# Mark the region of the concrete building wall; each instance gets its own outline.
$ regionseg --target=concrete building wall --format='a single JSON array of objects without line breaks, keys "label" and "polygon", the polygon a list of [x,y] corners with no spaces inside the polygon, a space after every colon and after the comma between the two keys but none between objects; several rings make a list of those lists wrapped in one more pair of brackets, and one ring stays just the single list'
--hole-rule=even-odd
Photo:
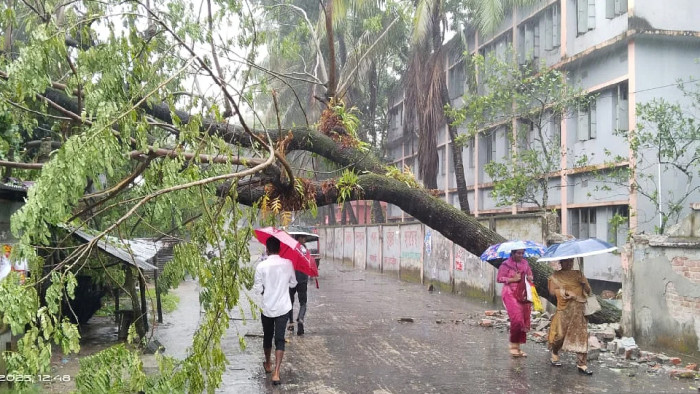
[{"label": "concrete building wall", "polygon": [[400,225],[400,248],[401,252],[400,265],[400,279],[413,282],[422,282],[423,260],[423,225],[419,224]]},{"label": "concrete building wall", "polygon": [[334,228],[334,258],[342,261],[343,257],[343,251],[344,251],[343,247],[344,233],[343,228]]},{"label": "concrete building wall", "polygon": [[[324,254],[324,258],[330,259],[334,259],[334,250],[335,252],[334,238],[335,228],[324,228],[323,231],[325,231],[325,239],[322,239],[321,242],[324,242],[325,247],[323,249],[322,253]],[[319,229],[319,234],[321,234],[321,229]]]},{"label": "concrete building wall", "polygon": [[540,242],[544,242],[543,219],[539,216],[522,215],[524,216],[512,217],[499,217],[494,219],[495,225],[495,231],[504,237],[511,240],[524,239]]},{"label": "concrete building wall", "polygon": [[372,270],[377,271],[381,271],[381,263],[382,259],[381,250],[382,250],[380,240],[381,231],[379,226],[367,226],[367,250],[366,248],[367,259],[366,268]]},{"label": "concrete building wall", "polygon": [[[700,15],[700,2],[693,0],[675,0],[669,1],[647,0],[634,0],[634,17],[641,19],[641,23],[646,22],[646,25],[650,26],[655,29],[688,31],[686,30],[697,30],[698,24],[698,15]],[[676,12],[668,12],[673,9]]]},{"label": "concrete building wall", "polygon": [[454,245],[454,292],[457,294],[485,300],[492,303],[495,299],[496,291],[495,275],[496,269],[489,264],[482,262],[478,256],[475,256],[468,252],[460,246]]},{"label": "concrete building wall", "polygon": [[[416,223],[401,225],[380,225],[338,228],[327,228],[324,232],[320,230],[319,234],[333,239],[340,234],[350,234],[354,237],[349,244],[343,238],[342,245],[353,245],[354,249],[360,248],[366,251],[366,265],[355,260],[348,262],[341,257],[335,257],[336,261],[342,261],[344,265],[351,265],[358,269],[377,271],[408,281],[431,284],[439,290],[478,298],[489,302],[493,301],[497,290],[495,282],[495,268],[455,245],[441,234],[425,225]],[[327,252],[339,248],[326,238],[325,243]],[[362,251],[352,250],[352,256],[362,255]],[[326,252],[326,258],[335,258],[334,254]],[[364,237],[365,241],[360,241]]]},{"label": "concrete building wall", "polygon": [[684,353],[700,355],[700,244],[696,238],[694,247],[690,248],[668,239],[662,240],[654,238],[650,241],[638,239],[632,252],[629,268],[631,275],[623,285],[626,290],[632,292],[630,305],[623,305],[623,314],[631,314],[631,319],[626,319],[628,324],[624,329],[630,329],[641,344],[656,344],[676,349]]},{"label": "concrete building wall", "polygon": [[425,228],[424,245],[423,272],[424,283],[433,285],[444,291],[452,292],[452,278],[453,244],[440,233],[427,227]]},{"label": "concrete building wall", "polygon": [[365,270],[368,262],[366,257],[367,253],[367,231],[366,227],[354,227],[354,267]]},{"label": "concrete building wall", "polygon": [[354,233],[352,227],[344,227],[343,230],[343,238],[342,261],[344,265],[354,266]]},{"label": "concrete building wall", "polygon": [[391,274],[398,277],[399,273],[401,250],[401,241],[400,237],[399,226],[382,226],[381,230],[382,232],[382,240],[381,244],[382,248],[382,272]]},{"label": "concrete building wall", "polygon": [[615,17],[610,19],[606,18],[606,1],[595,1],[594,14],[594,27],[590,28],[584,33],[578,31],[578,25],[577,2],[581,0],[561,0],[567,2],[566,6],[569,11],[566,16],[567,55],[572,56],[581,53],[594,46],[599,45],[625,32],[628,25],[627,13]]},{"label": "concrete building wall", "polygon": [[[695,80],[700,73],[700,65],[696,62],[700,55],[700,40],[693,40],[678,38],[674,40],[669,38],[657,37],[643,37],[635,41],[635,49],[637,60],[635,70],[637,76],[637,86],[636,101],[641,104],[661,97],[671,103],[684,101],[684,97],[681,92],[676,86],[676,82],[680,79],[685,80],[691,79]],[[687,181],[676,169],[669,165],[661,167],[661,202],[672,200],[685,193]],[[654,232],[654,227],[659,225],[656,206],[652,201],[640,195],[638,209],[639,230],[649,233]],[[651,179],[642,182],[643,187],[648,191],[653,192],[658,186],[658,176],[659,166],[648,166],[640,168],[641,172]],[[686,104],[682,106],[684,111],[700,116],[700,109],[692,107]],[[688,200],[688,202],[700,201],[700,192],[695,191]],[[687,203],[682,205],[683,209],[680,218],[690,213]],[[656,153],[652,151],[640,153],[646,158],[655,157]]]}]

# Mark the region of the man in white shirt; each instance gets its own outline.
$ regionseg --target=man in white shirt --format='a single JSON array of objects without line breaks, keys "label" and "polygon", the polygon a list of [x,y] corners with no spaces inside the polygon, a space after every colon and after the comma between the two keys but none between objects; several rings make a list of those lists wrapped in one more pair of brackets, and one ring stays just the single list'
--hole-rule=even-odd
[{"label": "man in white shirt", "polygon": [[[258,264],[255,271],[253,292],[263,294],[262,306],[263,346],[265,357],[264,368],[266,373],[272,373],[272,385],[280,385],[280,369],[285,347],[285,329],[287,322],[287,316],[292,307],[289,295],[289,288],[294,288],[297,284],[295,273],[292,262],[279,256],[280,242],[277,238],[271,237],[266,240],[266,246],[269,257]],[[273,371],[271,363],[271,353],[273,337],[275,344],[275,367]]]}]

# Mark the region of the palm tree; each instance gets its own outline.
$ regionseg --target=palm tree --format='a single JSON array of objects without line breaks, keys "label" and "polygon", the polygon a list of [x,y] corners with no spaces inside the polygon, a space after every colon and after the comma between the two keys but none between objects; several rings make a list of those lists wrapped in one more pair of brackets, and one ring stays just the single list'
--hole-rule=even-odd
[{"label": "palm tree", "polygon": [[[444,113],[444,107],[450,103],[445,74],[445,52],[443,44],[447,28],[446,0],[420,0],[417,5],[414,20],[412,39],[412,48],[409,66],[404,79],[406,109],[404,113],[405,133],[417,133],[419,137],[418,155],[420,175],[426,188],[436,189],[438,168],[437,137],[439,129],[447,123],[452,149],[460,208],[466,213],[470,212],[461,148],[455,141],[457,130],[452,124],[455,120]],[[469,24],[473,24],[480,32],[487,34],[495,30],[504,18],[506,9],[534,3],[538,0],[469,0],[466,5]]]}]

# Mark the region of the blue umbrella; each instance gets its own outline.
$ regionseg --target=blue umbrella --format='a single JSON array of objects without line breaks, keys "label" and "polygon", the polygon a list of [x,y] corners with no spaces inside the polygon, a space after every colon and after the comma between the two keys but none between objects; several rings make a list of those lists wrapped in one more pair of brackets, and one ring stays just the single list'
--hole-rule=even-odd
[{"label": "blue umbrella", "polygon": [[550,246],[538,261],[541,262],[555,261],[578,257],[583,257],[607,253],[611,252],[617,249],[614,245],[596,238],[591,238],[587,239],[576,239],[557,244]]},{"label": "blue umbrella", "polygon": [[512,250],[524,250],[525,252],[524,257],[537,257],[542,255],[546,249],[545,245],[525,240],[527,241],[509,241],[490,246],[480,257],[482,261],[487,261],[507,259],[509,257]]}]

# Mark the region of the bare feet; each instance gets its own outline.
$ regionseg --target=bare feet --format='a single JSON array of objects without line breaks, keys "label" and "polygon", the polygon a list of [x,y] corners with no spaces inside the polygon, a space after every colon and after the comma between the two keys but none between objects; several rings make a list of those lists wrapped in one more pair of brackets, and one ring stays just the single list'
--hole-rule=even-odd
[{"label": "bare feet", "polygon": [[272,373],[273,369],[271,363],[269,362],[263,362],[263,366],[265,371],[265,373]]}]

